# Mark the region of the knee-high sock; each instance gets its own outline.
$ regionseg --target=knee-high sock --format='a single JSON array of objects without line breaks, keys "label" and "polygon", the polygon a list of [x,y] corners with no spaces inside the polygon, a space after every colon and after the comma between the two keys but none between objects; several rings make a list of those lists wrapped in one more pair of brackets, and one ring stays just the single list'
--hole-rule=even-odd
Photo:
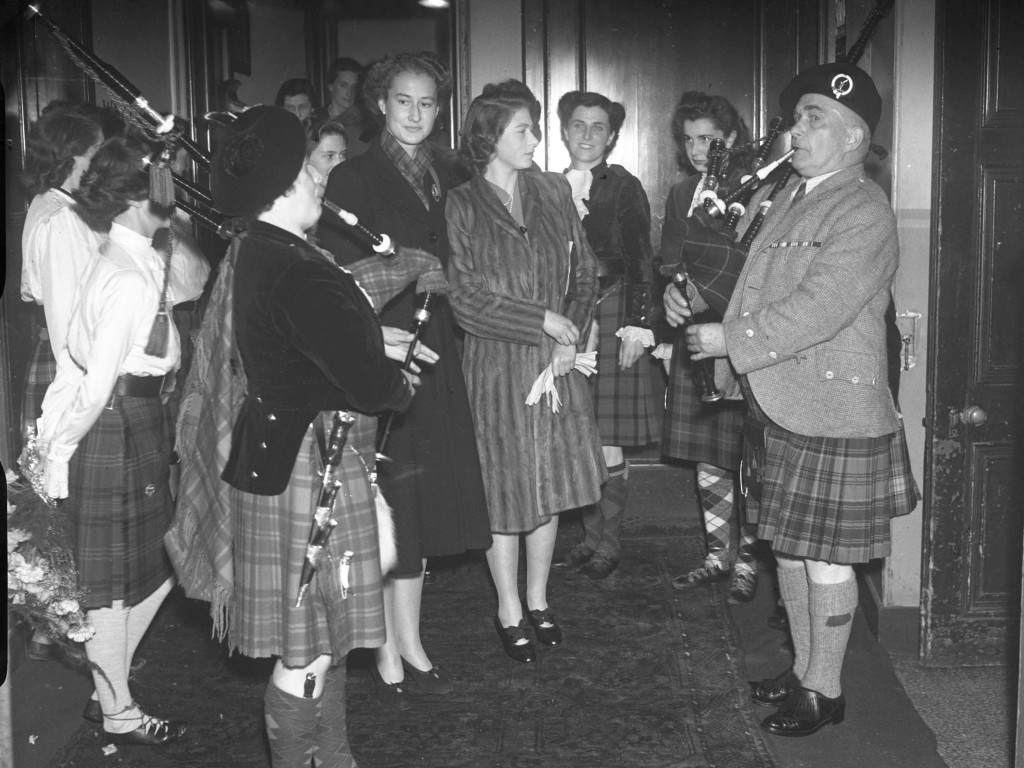
[{"label": "knee-high sock", "polygon": [[174,583],[173,579],[169,578],[141,602],[129,608],[126,630],[126,649],[125,668],[130,670],[136,650],[157,612],[172,588]]},{"label": "knee-high sock", "polygon": [[744,570],[755,570],[755,565],[756,557],[755,553],[756,537],[745,525],[739,525],[739,543],[737,553],[737,558],[733,568]]},{"label": "knee-high sock", "polygon": [[734,502],[733,496],[734,474],[730,471],[702,462],[697,465],[698,487],[702,508],[709,560],[724,568],[729,566],[729,559],[731,531],[730,527],[733,514]]},{"label": "knee-high sock", "polygon": [[267,686],[264,698],[266,731],[270,748],[272,768],[310,768],[315,746],[320,718],[322,698],[305,698],[292,695],[280,689],[271,681]]},{"label": "knee-high sock", "polygon": [[808,580],[806,570],[801,562],[797,567],[778,566],[777,571],[780,592],[786,608],[794,651],[794,673],[802,681],[806,672],[810,651],[810,619],[808,606],[809,596]]},{"label": "knee-high sock", "polygon": [[327,672],[324,689],[321,699],[322,703],[320,719],[315,740],[314,765],[318,768],[355,768],[356,764],[348,741],[346,719],[346,662],[343,658],[340,663]]},{"label": "knee-high sock", "polygon": [[595,511],[601,516],[601,533],[596,550],[611,558],[618,558],[620,551],[620,532],[625,513],[625,508],[628,497],[628,464],[624,462],[608,467],[609,478],[602,488],[602,496]]},{"label": "knee-high sock", "polygon": [[852,625],[853,616],[858,602],[858,590],[855,577],[836,584],[820,584],[812,581],[809,586],[810,654],[806,673],[800,677],[803,686],[835,699],[841,692],[841,672]]},{"label": "knee-high sock", "polygon": [[116,733],[134,730],[141,722],[141,713],[133,702],[128,683],[129,668],[126,662],[127,649],[127,626],[130,609],[124,606],[123,601],[117,600],[110,607],[89,610],[86,615],[96,633],[84,644],[87,657],[96,668],[92,672],[98,700],[104,715],[104,728],[107,732]]}]

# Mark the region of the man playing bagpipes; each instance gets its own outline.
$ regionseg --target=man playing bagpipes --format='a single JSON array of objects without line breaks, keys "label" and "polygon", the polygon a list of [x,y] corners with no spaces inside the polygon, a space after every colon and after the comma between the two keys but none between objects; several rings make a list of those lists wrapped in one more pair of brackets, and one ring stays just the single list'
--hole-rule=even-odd
[{"label": "man playing bagpipes", "polygon": [[885,316],[899,253],[894,215],[884,192],[865,176],[863,163],[881,112],[881,99],[869,75],[850,62],[814,66],[796,76],[779,97],[783,115],[791,116],[792,167],[798,177],[777,190],[761,189],[740,221],[740,228],[754,219],[758,206],[775,190],[775,198],[745,256],[742,248],[711,227],[692,225],[682,246],[694,291],[686,298],[672,285],[664,293],[668,323],[679,326],[705,303],[724,310],[724,322],[692,325],[685,332],[692,360],[717,358],[717,383],[724,389],[735,372],[747,406],[743,474],[758,508],[758,536],[770,542],[778,563],[779,587],[787,609],[794,648],[794,666],[773,679],[751,684],[754,703],[779,708],[761,724],[769,732],[784,736],[805,736],[843,720],[846,702],[839,679],[858,595],[853,566],[890,553],[890,518],[911,512],[919,497],[910,469],[903,424],[888,385]]}]

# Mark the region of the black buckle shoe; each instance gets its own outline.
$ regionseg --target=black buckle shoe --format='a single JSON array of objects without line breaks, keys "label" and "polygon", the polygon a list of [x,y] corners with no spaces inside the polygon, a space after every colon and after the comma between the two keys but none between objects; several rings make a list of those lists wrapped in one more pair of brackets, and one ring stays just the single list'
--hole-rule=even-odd
[{"label": "black buckle shoe", "polygon": [[[526,621],[521,619],[517,626],[503,627],[499,618],[495,616],[494,624],[506,654],[515,661],[523,663],[529,663],[535,661],[536,656],[535,649],[526,632]],[[526,638],[526,643],[518,643],[522,638]]]},{"label": "black buckle shoe", "polygon": [[705,563],[698,568],[677,577],[672,581],[672,586],[680,591],[726,581],[730,575],[730,570],[726,568],[721,568],[709,563]]},{"label": "black buckle shoe", "polygon": [[750,681],[751,691],[751,697],[754,703],[763,706],[780,706],[793,690],[799,686],[799,681],[791,669],[788,669],[774,678],[757,681]]},{"label": "black buckle shoe", "polygon": [[797,686],[792,691],[778,711],[766,718],[762,723],[762,728],[770,733],[780,736],[801,737],[811,735],[824,726],[830,724],[841,724],[845,715],[845,697],[842,693],[838,698],[829,698],[816,691]]},{"label": "black buckle shoe", "polygon": [[534,628],[537,639],[540,643],[550,646],[556,646],[562,643],[562,632],[554,618],[553,614],[549,608],[544,610],[530,610],[527,612],[530,622]]},{"label": "black buckle shoe", "polygon": [[123,733],[112,733],[104,731],[104,736],[107,743],[118,745],[161,746],[178,740],[187,731],[187,725],[184,721],[164,720],[142,714],[142,723],[136,729]]}]

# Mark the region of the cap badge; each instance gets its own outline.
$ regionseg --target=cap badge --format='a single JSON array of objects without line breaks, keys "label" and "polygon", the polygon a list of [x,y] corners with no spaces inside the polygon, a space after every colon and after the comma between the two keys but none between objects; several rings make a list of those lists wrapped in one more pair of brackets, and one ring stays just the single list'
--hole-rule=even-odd
[{"label": "cap badge", "polygon": [[837,100],[844,96],[849,95],[853,89],[853,80],[848,74],[840,73],[833,77],[831,83],[831,90]]}]

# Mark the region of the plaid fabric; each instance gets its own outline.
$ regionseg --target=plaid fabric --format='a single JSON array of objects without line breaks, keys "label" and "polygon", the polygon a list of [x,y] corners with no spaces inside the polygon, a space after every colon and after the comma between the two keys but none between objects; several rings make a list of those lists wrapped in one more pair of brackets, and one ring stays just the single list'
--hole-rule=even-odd
[{"label": "plaid fabric", "polygon": [[657,372],[646,355],[641,357],[633,367],[623,372],[618,365],[620,340],[615,334],[622,325],[626,307],[626,295],[621,282],[614,286],[600,299],[595,311],[595,319],[599,327],[597,354],[597,372],[591,379],[595,414],[603,445],[616,446],[643,446],[655,442],[659,437],[662,387],[655,377]]},{"label": "plaid fabric", "polygon": [[863,563],[890,554],[890,518],[912,512],[920,496],[910,470],[908,449],[903,428],[892,434],[871,438],[835,438],[802,436],[770,423],[766,431],[766,457],[763,493],[759,513],[758,537],[768,540],[775,551],[786,555],[843,564]]},{"label": "plaid fabric", "polygon": [[162,542],[171,520],[173,507],[169,486],[170,429],[165,410],[159,398],[116,397],[113,408],[103,410],[98,420],[79,445],[69,464],[69,495],[63,506],[72,521],[80,586],[87,591],[81,606],[88,609],[110,606],[113,600],[123,599],[128,606],[141,602],[174,573]]},{"label": "plaid fabric", "polygon": [[[294,607],[320,481],[315,472],[320,459],[312,425],[303,440],[288,489],[279,496],[256,496],[232,488],[229,493],[234,515],[234,612],[229,625],[228,645],[251,658],[279,655],[286,666],[304,666],[323,653],[342,659],[351,648],[381,646],[385,639],[381,577],[374,498],[365,468],[373,468],[376,419],[357,414],[336,477],[342,484],[336,499],[334,518],[339,522],[328,542],[330,560],[321,565],[300,608]],[[342,599],[338,575],[339,556],[347,549],[355,554],[350,569],[348,598]]]},{"label": "plaid fabric", "polygon": [[411,157],[394,136],[388,130],[384,130],[381,135],[380,142],[385,154],[392,161],[420,199],[426,209],[429,210],[430,204],[424,189],[425,176],[431,171],[432,154],[430,143],[425,141],[418,145],[415,156]]},{"label": "plaid fabric", "polygon": [[39,419],[41,413],[41,405],[47,389],[56,376],[56,362],[48,338],[37,338],[26,375],[23,401],[22,420]]},{"label": "plaid fabric", "polygon": [[713,311],[720,316],[724,315],[746,259],[746,254],[728,237],[705,223],[710,221],[702,209],[698,209],[692,218],[667,218],[663,227],[659,258],[662,264],[661,271],[664,276],[671,276],[680,265],[685,269],[690,280]]},{"label": "plaid fabric", "polygon": [[662,453],[673,458],[702,462],[725,469],[738,470],[741,456],[741,434],[744,408],[741,400],[722,400],[715,403],[701,402],[701,392],[693,378],[693,363],[679,341],[673,354],[662,437]]}]

